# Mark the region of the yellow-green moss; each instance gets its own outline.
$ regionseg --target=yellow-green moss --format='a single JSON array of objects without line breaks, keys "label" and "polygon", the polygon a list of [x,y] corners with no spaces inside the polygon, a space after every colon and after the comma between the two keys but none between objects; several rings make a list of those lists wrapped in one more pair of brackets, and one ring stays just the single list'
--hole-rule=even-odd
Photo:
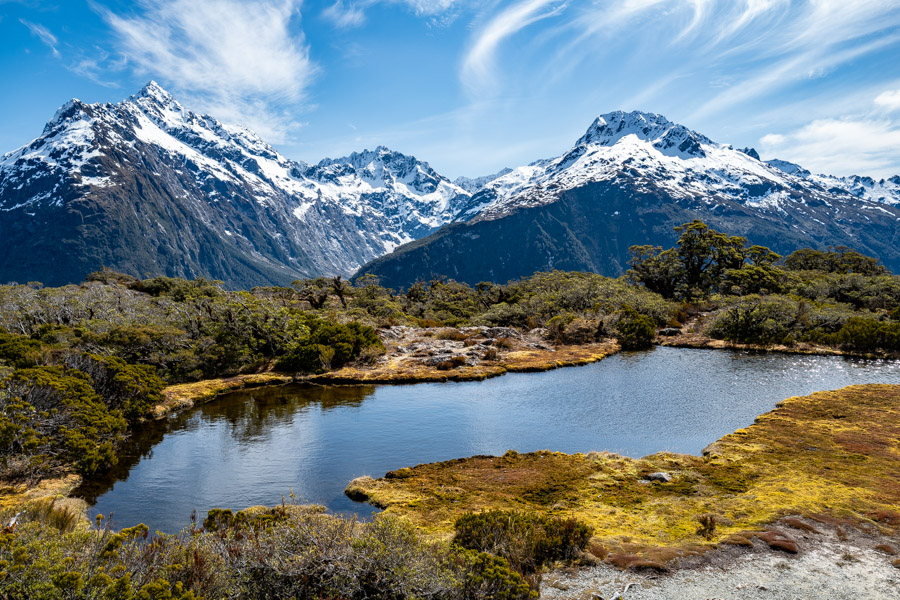
[{"label": "yellow-green moss", "polygon": [[161,418],[172,412],[187,409],[199,404],[210,400],[221,394],[249,387],[290,383],[293,379],[287,375],[272,373],[259,373],[180,384],[169,386],[163,390],[164,401],[153,409],[154,418]]},{"label": "yellow-green moss", "polygon": [[[464,512],[492,508],[523,509],[581,519],[595,529],[595,542],[613,552],[636,552],[659,559],[696,551],[709,544],[774,521],[787,514],[825,515],[878,522],[881,527],[898,527],[900,519],[900,386],[866,385],[788,399],[747,428],[736,431],[710,446],[703,457],[662,453],[636,460],[607,453],[566,454],[545,451],[520,455],[511,451],[501,457],[477,457],[417,466],[404,471],[404,477],[364,478],[353,481],[353,493],[438,535],[449,535],[456,518]],[[661,470],[674,476],[670,483],[646,482],[644,475]],[[717,526],[710,536],[700,533],[700,516],[712,515]]]},{"label": "yellow-green moss", "polygon": [[74,473],[54,479],[45,479],[32,486],[22,483],[10,483],[0,481],[0,509],[17,508],[34,501],[47,500],[66,500],[65,504],[74,510],[84,512],[87,507],[83,500],[66,498],[82,481],[81,477]]}]

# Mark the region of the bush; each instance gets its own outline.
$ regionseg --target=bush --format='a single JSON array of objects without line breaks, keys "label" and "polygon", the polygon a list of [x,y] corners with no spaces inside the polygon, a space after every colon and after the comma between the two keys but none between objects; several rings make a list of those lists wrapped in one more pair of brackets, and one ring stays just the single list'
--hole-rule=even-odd
[{"label": "bush", "polygon": [[73,369],[67,371],[57,366],[19,369],[0,383],[0,460],[7,476],[29,476],[39,471],[46,471],[71,465],[82,475],[90,475],[116,463],[115,447],[124,439],[127,423],[119,410],[110,410],[93,388],[89,376]]},{"label": "bush", "polygon": [[656,331],[655,322],[649,317],[644,315],[629,307],[625,307],[619,314],[618,321],[615,326],[616,337],[623,349],[632,350],[645,349],[651,347]]},{"label": "bush", "polygon": [[23,368],[38,365],[41,361],[43,345],[38,341],[9,333],[0,328],[0,361],[4,362],[8,365],[17,368]]},{"label": "bush", "polygon": [[785,342],[791,339],[791,334],[798,326],[797,319],[801,309],[792,301],[780,298],[768,298],[764,299],[754,296],[741,299],[719,312],[707,330],[708,334],[713,337],[739,343],[768,344]]},{"label": "bush", "polygon": [[302,340],[292,349],[279,358],[276,364],[276,369],[284,371],[317,373],[340,367],[361,355],[366,350],[366,360],[372,362],[375,352],[384,352],[384,347],[373,328],[354,322],[346,324],[326,321],[311,315],[306,315],[303,321],[309,333],[307,338]]},{"label": "bush", "polygon": [[505,559],[485,552],[468,552],[465,559],[469,564],[469,570],[463,582],[463,598],[482,598],[494,600],[531,600],[537,598],[538,594],[519,573],[511,570],[509,562]]},{"label": "bush", "polygon": [[513,569],[524,574],[535,573],[543,566],[555,561],[575,559],[583,550],[592,534],[592,529],[575,519],[564,519],[514,511],[492,510],[484,512],[464,514],[456,520],[454,543],[471,550],[489,552],[508,560]]},{"label": "bush", "polygon": [[879,321],[875,319],[862,317],[851,317],[838,332],[830,336],[823,336],[824,340],[840,347],[853,350],[864,351],[884,350],[891,351],[900,350],[900,322],[894,321]]}]

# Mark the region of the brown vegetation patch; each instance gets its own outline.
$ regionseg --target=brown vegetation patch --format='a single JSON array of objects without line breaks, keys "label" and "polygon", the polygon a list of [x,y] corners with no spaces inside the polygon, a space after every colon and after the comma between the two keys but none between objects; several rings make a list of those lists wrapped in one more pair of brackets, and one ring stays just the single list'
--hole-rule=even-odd
[{"label": "brown vegetation patch", "polygon": [[781,519],[781,523],[787,526],[804,531],[809,533],[820,534],[821,532],[813,526],[805,522],[800,519],[792,517],[788,517]]},{"label": "brown vegetation patch", "polygon": [[662,563],[650,560],[636,554],[609,554],[605,560],[608,563],[620,569],[643,570],[652,570],[661,572],[665,572],[668,568]]},{"label": "brown vegetation patch", "polygon": [[783,532],[776,530],[768,530],[768,531],[757,533],[753,536],[763,541],[771,548],[784,551],[793,554],[799,553],[799,548],[797,542],[792,538]]},{"label": "brown vegetation patch", "polygon": [[64,498],[82,482],[81,476],[71,474],[60,478],[42,480],[35,485],[31,486],[25,483],[13,483],[0,481],[0,509],[15,508],[33,501],[58,498]]},{"label": "brown vegetation patch", "polygon": [[873,547],[876,550],[892,556],[898,553],[896,548],[889,544],[879,544]]}]

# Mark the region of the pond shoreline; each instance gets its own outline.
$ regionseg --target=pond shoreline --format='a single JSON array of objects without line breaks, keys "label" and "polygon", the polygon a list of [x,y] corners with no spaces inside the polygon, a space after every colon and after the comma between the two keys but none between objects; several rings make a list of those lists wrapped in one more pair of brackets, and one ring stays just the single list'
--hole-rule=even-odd
[{"label": "pond shoreline", "polygon": [[[621,349],[614,340],[578,345],[548,345],[537,333],[499,338],[509,347],[500,349],[495,358],[485,359],[479,356],[484,350],[471,350],[465,340],[478,340],[477,334],[465,339],[440,339],[432,329],[394,328],[400,332],[393,338],[386,339],[387,353],[374,365],[353,365],[315,375],[290,375],[271,372],[241,375],[168,386],[163,391],[164,401],[151,411],[156,420],[210,401],[223,394],[247,388],[291,384],[344,385],[405,384],[478,381],[517,372],[542,372],[564,367],[588,365],[615,354]],[[445,361],[458,356],[465,361],[462,365],[449,368]],[[489,328],[465,328],[461,331],[471,333]],[[485,337],[485,341],[499,339]],[[503,330],[507,335],[514,330]],[[496,341],[484,347],[495,346]]]},{"label": "pond shoreline", "polygon": [[[559,571],[552,574],[553,585],[547,588],[551,597],[573,597],[574,593],[597,588],[598,581],[607,581],[618,572],[609,570],[617,565],[626,567],[625,573],[636,575],[631,579],[657,583],[658,575],[647,577],[646,573],[672,573],[662,578],[683,585],[676,575],[683,573],[692,573],[707,566],[724,569],[722,555],[734,561],[753,554],[766,566],[777,559],[791,560],[800,574],[806,574],[805,569],[816,569],[820,564],[814,561],[807,564],[805,557],[816,554],[820,548],[831,549],[829,555],[854,552],[864,553],[867,561],[873,556],[871,550],[879,542],[892,544],[900,550],[900,499],[894,498],[895,493],[892,487],[881,495],[892,499],[887,504],[862,506],[841,505],[846,498],[840,493],[833,493],[834,500],[822,510],[823,495],[802,481],[791,480],[797,476],[796,470],[804,468],[803,461],[810,458],[800,451],[798,456],[783,463],[784,476],[766,481],[765,492],[755,491],[762,501],[768,502],[767,494],[774,494],[788,503],[782,506],[785,512],[752,522],[735,519],[735,510],[740,515],[739,498],[751,492],[739,490],[748,484],[740,472],[723,471],[723,477],[715,478],[713,485],[725,484],[733,497],[721,516],[725,518],[719,526],[720,539],[708,541],[702,539],[688,540],[684,543],[655,546],[642,537],[642,533],[636,528],[634,538],[629,534],[595,540],[606,555],[598,561],[586,557],[587,564],[594,560],[598,564],[575,571]],[[795,426],[797,418],[811,415],[829,427],[837,426],[846,433],[854,415],[842,409],[848,406],[861,406],[864,412],[875,409],[871,414],[867,413],[866,429],[877,426],[897,427],[897,419],[891,417],[878,419],[876,413],[885,407],[884,399],[878,396],[898,396],[899,385],[861,385],[843,389],[838,392],[822,392],[806,397],[795,397],[779,403],[779,408],[762,414],[757,419],[757,425],[734,431],[707,447],[703,456],[661,453],[638,459],[631,459],[606,453],[592,453],[593,457],[586,455],[551,453],[512,454],[500,457],[474,457],[399,469],[388,474],[385,479],[363,482],[363,492],[376,504],[387,507],[389,511],[399,505],[391,499],[378,500],[369,492],[380,482],[395,485],[415,481],[417,471],[425,468],[452,464],[475,468],[470,463],[476,459],[494,458],[506,462],[500,468],[500,473],[520,467],[531,468],[526,463],[537,455],[539,462],[559,462],[565,471],[567,461],[582,456],[602,464],[601,471],[610,471],[594,481],[612,482],[617,485],[623,481],[622,476],[631,477],[642,474],[650,469],[668,472],[675,476],[674,485],[663,494],[672,507],[676,507],[684,501],[680,495],[688,491],[684,484],[689,483],[694,491],[709,499],[703,510],[719,514],[713,497],[708,496],[709,490],[704,479],[698,487],[694,472],[704,470],[704,461],[727,466],[739,465],[758,452],[755,447],[759,441],[754,436],[760,424],[787,423]],[[368,380],[355,376],[342,380],[334,377],[335,373],[297,379],[287,376],[268,373],[203,382],[204,387],[192,391],[205,393],[198,396],[198,404],[234,390],[259,386],[280,385],[296,382],[326,385],[388,383],[386,376],[396,377],[397,369],[380,369],[376,366],[368,368]],[[496,375],[517,371],[545,371],[568,365],[561,357],[581,361],[568,364],[588,364],[615,353],[619,349],[600,344],[587,348],[575,346],[568,349],[584,351],[586,355],[572,353],[560,354],[560,346],[548,351],[530,353],[514,367],[506,369]],[[877,432],[863,439],[853,434],[831,441],[837,444],[811,443],[809,447],[818,447],[821,451],[813,458],[830,461],[843,455],[851,456],[850,469],[858,466],[863,459],[858,457],[873,454],[883,454],[880,441],[883,436]],[[764,537],[767,531],[777,531],[773,541],[783,540],[782,533],[800,543],[799,554],[774,549]],[[463,367],[456,372],[431,368],[432,376],[441,378],[425,380],[429,382],[479,380],[485,377],[462,379],[456,377],[467,370]],[[818,537],[810,536],[804,528],[797,532],[795,521],[778,521],[784,513],[826,533]],[[629,484],[619,491],[614,487],[604,492],[611,499],[621,492],[623,502],[643,489]],[[649,502],[638,502],[633,506],[639,513],[640,519],[654,521],[653,510]],[[843,540],[833,540],[841,528],[846,532],[859,530],[863,536],[849,545]],[[549,508],[551,514],[567,514],[569,500],[564,497],[561,504],[536,505],[541,510]],[[682,523],[675,529],[664,534],[671,536],[687,535],[696,537],[691,527],[696,528],[696,523],[687,527]],[[444,527],[417,523],[422,531],[439,537],[447,534],[439,532]],[[706,346],[702,348],[747,351],[764,350],[736,345],[725,345],[720,347]],[[846,465],[822,466],[821,477],[832,475]],[[442,493],[448,499],[460,492],[451,488],[466,488],[455,481]],[[883,559],[873,567],[883,577],[885,565],[890,573],[891,559]],[[825,409],[814,403],[803,403],[813,397],[825,397]],[[804,447],[804,427],[794,437],[794,442]],[[49,495],[64,497],[67,491],[61,487],[57,490],[47,489]],[[805,410],[793,411],[789,420],[785,421],[785,409],[796,409],[799,402]],[[405,497],[400,504],[422,504],[414,497]],[[631,520],[623,512],[613,517],[622,520],[625,527]],[[842,397],[834,398],[835,394],[857,394],[852,402]],[[751,483],[770,475],[757,473],[747,481]],[[531,509],[530,502],[516,504],[517,507]],[[491,475],[497,474],[497,465],[489,465]],[[817,354],[821,353],[792,351],[785,354]],[[613,504],[617,511],[626,510],[628,506]],[[650,487],[662,489],[666,484],[651,483]],[[674,518],[671,514],[657,524],[663,530],[665,519]],[[600,349],[611,351],[598,359]],[[665,595],[653,596],[648,590],[646,598],[666,597]],[[745,579],[734,578],[735,585],[743,583]],[[488,499],[483,508],[495,506]],[[663,346],[685,347],[677,344],[659,344]],[[549,355],[557,359],[552,363],[546,360]],[[190,388],[179,390],[182,395],[188,392]],[[184,405],[177,405],[176,410],[188,408]],[[776,564],[770,574],[779,572]],[[872,500],[863,496],[864,505]],[[870,476],[864,472],[853,476]],[[405,383],[422,381],[418,379],[412,381],[399,381]],[[897,470],[897,464],[886,468]],[[478,372],[470,367],[469,374]],[[779,460],[788,460],[783,456],[779,455]],[[831,355],[846,355],[836,352]],[[816,519],[830,519],[824,522]]]},{"label": "pond shoreline", "polygon": [[[546,340],[547,331],[518,332],[509,328],[427,328],[395,327],[379,331],[386,347],[386,354],[372,365],[357,364],[315,375],[293,375],[269,371],[172,385],[163,390],[164,401],[151,411],[153,419],[162,419],[170,415],[210,401],[223,394],[254,387],[300,383],[331,385],[402,384],[479,381],[516,372],[541,372],[569,366],[581,366],[599,361],[620,351],[619,345],[613,339],[587,344],[553,344]],[[842,356],[851,358],[892,360],[900,358],[897,353],[861,353],[808,343],[763,345],[732,342],[711,338],[697,332],[699,320],[686,325],[682,332],[672,336],[658,335],[652,340],[655,346],[683,348],[742,351],[819,356]],[[500,348],[495,358],[485,359],[484,351],[500,337],[509,348]],[[465,360],[462,365],[449,367],[441,362],[456,357]],[[466,339],[482,342],[472,351]]]}]

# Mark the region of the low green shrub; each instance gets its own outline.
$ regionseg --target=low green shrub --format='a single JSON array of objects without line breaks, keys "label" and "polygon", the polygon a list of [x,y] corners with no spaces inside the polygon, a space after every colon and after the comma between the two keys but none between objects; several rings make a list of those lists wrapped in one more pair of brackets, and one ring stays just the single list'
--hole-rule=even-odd
[{"label": "low green shrub", "polygon": [[841,347],[845,349],[868,352],[877,350],[892,351],[900,350],[900,321],[881,321],[868,317],[850,317],[837,333],[818,335],[818,341]]},{"label": "low green shrub", "polygon": [[[288,505],[260,512],[210,511],[209,528],[192,527],[174,535],[151,536],[145,524],[117,531],[109,529],[72,528],[47,506],[19,514],[15,525],[0,529],[0,599],[15,600],[113,599],[118,600],[267,600],[273,598],[326,598],[348,600],[531,600],[536,597],[521,574],[512,571],[506,559],[424,539],[409,522],[382,516],[367,524],[326,514],[317,508]],[[0,512],[0,523],[10,523],[11,511]]]},{"label": "low green shrub", "polygon": [[593,531],[586,525],[574,519],[565,519],[515,511],[491,510],[479,513],[467,513],[458,518],[455,524],[455,535],[453,541],[464,548],[493,554],[508,560],[513,569],[524,574],[534,574],[542,567],[555,561],[563,561],[575,559],[587,544]]},{"label": "low green shrub", "polygon": [[632,350],[645,349],[651,347],[656,331],[655,322],[649,317],[644,315],[629,307],[625,307],[619,314],[615,327],[616,338],[623,349]]}]

